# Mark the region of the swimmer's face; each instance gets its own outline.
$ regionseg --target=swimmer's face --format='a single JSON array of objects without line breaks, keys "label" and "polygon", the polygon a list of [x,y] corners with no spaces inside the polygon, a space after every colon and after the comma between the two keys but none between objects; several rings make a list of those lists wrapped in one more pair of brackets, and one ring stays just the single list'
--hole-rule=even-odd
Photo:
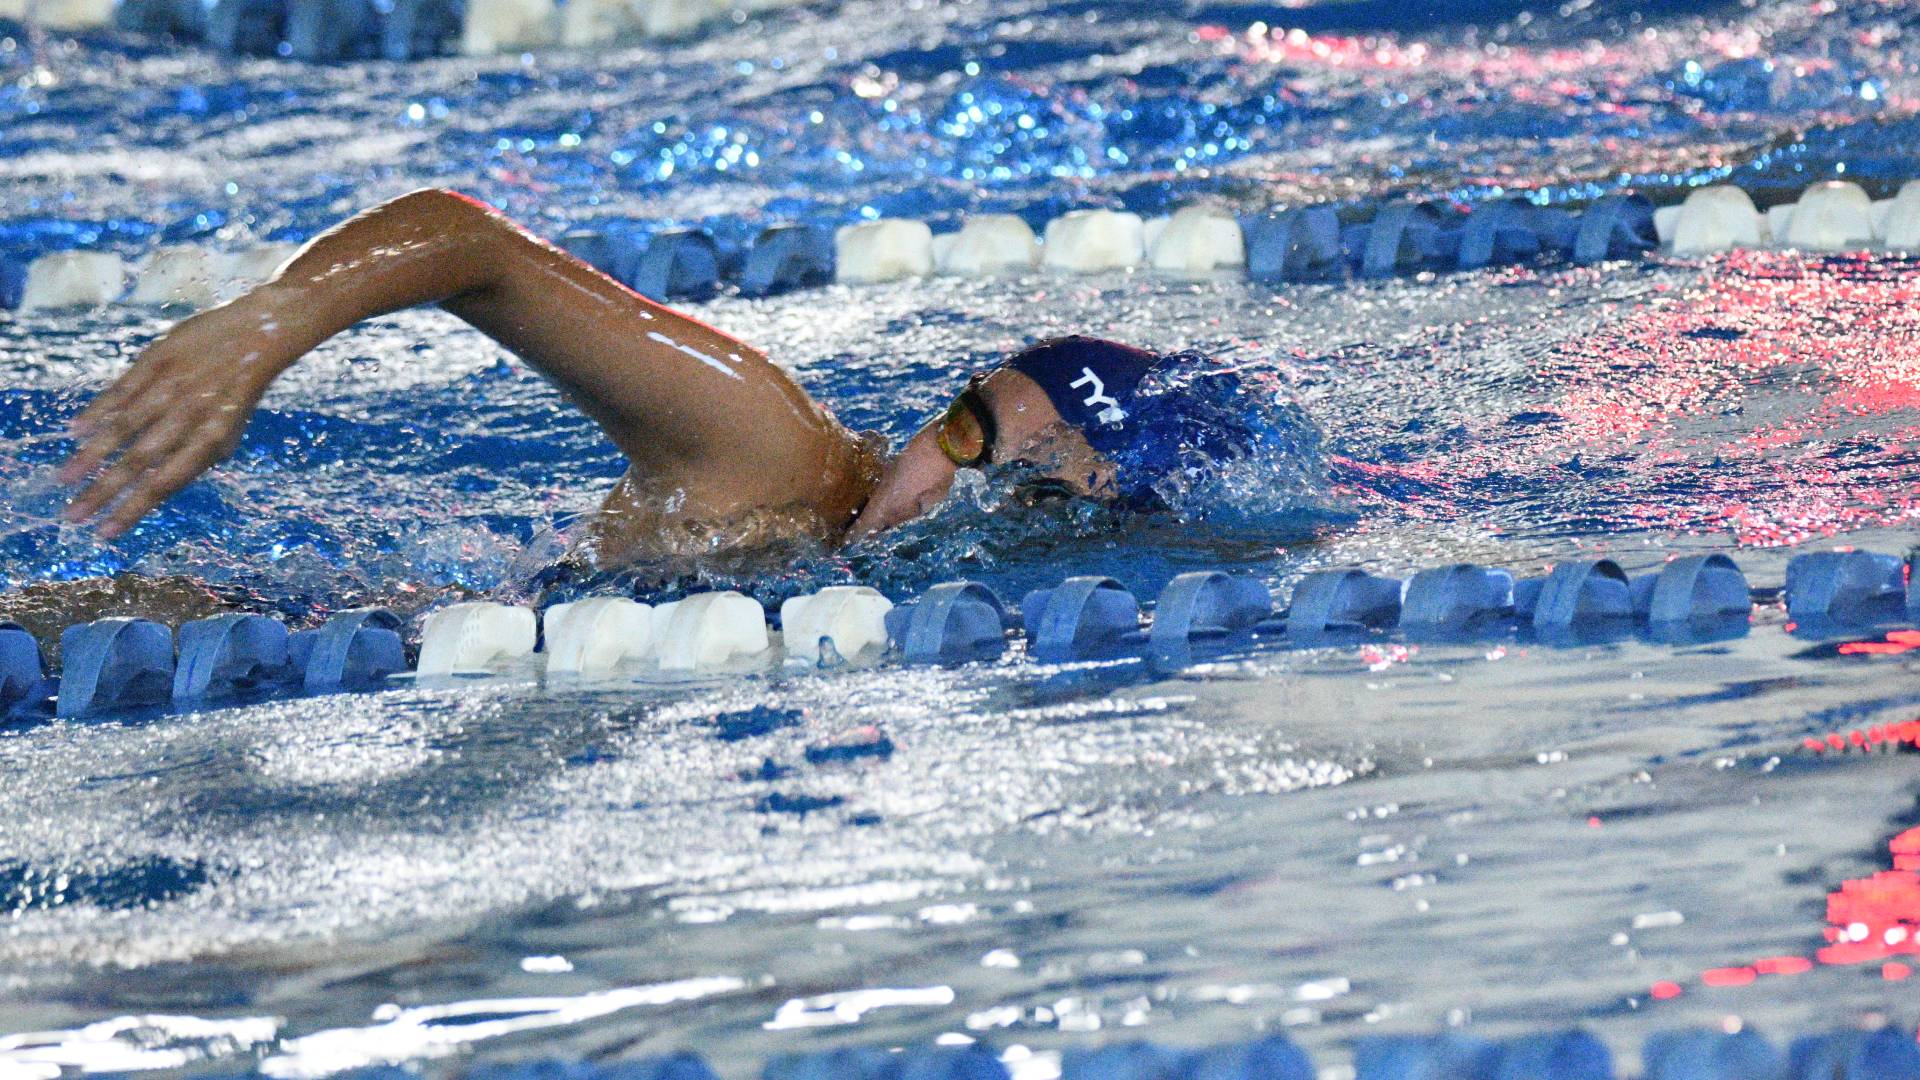
[{"label": "swimmer's face", "polygon": [[[1016,370],[999,369],[973,385],[979,402],[988,413],[995,430],[983,467],[1020,461],[1037,467],[1032,490],[1058,485],[1063,494],[1088,495],[1113,487],[1114,465],[1094,450],[1080,431],[1064,420],[1036,382]],[[954,408],[937,417],[914,435],[888,465],[878,485],[850,531],[857,537],[881,531],[926,513],[945,498],[960,467],[952,457],[972,458],[980,449],[987,432],[967,408]]]}]

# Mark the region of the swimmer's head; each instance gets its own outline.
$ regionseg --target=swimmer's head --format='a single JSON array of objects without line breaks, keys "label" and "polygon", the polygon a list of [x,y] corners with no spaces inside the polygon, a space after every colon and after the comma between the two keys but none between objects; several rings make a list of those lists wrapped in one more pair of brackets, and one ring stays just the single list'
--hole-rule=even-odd
[{"label": "swimmer's head", "polygon": [[1186,442],[1218,443],[1198,447],[1209,454],[1236,454],[1233,436],[1216,434],[1217,417],[1197,425],[1182,422],[1186,369],[1205,360],[1193,352],[1164,356],[1112,342],[1070,336],[1037,344],[974,378],[948,408],[917,432],[891,461],[852,529],[855,536],[881,531],[926,513],[945,498],[959,469],[1019,465],[1026,471],[1017,493],[1030,497],[1085,497],[1149,508],[1158,502],[1153,485],[1159,473],[1177,466]]}]

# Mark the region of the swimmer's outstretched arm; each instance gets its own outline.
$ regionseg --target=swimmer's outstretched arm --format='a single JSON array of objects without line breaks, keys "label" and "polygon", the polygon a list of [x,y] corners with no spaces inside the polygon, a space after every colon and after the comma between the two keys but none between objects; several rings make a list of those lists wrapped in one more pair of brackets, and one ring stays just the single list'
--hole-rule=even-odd
[{"label": "swimmer's outstretched arm", "polygon": [[859,442],[757,349],[638,295],[516,226],[485,205],[444,190],[411,193],[362,214],[319,236],[267,283],[233,302],[184,320],[153,344],[72,422],[79,447],[61,472],[68,484],[97,473],[65,512],[72,522],[101,516],[100,535],[116,537],[238,446],[250,415],[275,377],[321,342],[366,318],[424,304],[440,304],[516,353],[555,383],[603,428],[634,465],[633,475],[682,493],[689,508],[718,517],[761,506],[811,505],[829,520],[852,515],[855,486],[839,474],[860,468]]}]

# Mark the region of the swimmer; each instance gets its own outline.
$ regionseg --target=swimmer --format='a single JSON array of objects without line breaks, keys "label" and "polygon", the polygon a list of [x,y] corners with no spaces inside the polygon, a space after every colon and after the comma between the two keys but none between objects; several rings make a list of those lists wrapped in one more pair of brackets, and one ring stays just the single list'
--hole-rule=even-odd
[{"label": "swimmer", "polygon": [[64,513],[69,522],[94,521],[100,536],[112,540],[235,449],[268,385],[308,351],[366,318],[420,305],[438,305],[482,331],[540,372],[600,426],[631,464],[590,525],[586,548],[596,568],[733,549],[765,548],[798,537],[833,546],[881,532],[929,511],[946,497],[959,469],[1022,462],[1030,489],[1119,501],[1139,493],[1148,476],[1124,475],[1113,454],[1140,437],[1130,401],[1149,371],[1186,360],[1083,336],[1044,341],[971,378],[957,398],[890,456],[882,435],[851,432],[760,350],[646,298],[527,232],[481,202],[443,190],[422,190],[366,211],[314,239],[269,281],[231,302],[185,319],[150,346],[72,421],[77,449],[60,471],[63,482],[83,485]]}]

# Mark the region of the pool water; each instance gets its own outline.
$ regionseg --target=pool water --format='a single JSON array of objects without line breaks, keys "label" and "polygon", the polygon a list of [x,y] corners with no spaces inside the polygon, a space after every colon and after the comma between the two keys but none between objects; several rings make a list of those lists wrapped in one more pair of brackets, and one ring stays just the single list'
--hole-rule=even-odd
[{"label": "pool water", "polygon": [[[1808,752],[1803,741],[1920,714],[1912,652],[1836,648],[1763,607],[1746,636],[1678,648],[1630,639],[1563,649],[1513,642],[1240,649],[1177,672],[1134,663],[869,669],[564,689],[523,677],[0,730],[0,1076],[153,1069],[311,1077],[370,1063],[632,1056],[692,1047],[731,1078],[794,1049],[981,1039],[1038,1077],[1060,1047],[1137,1037],[1192,1044],[1281,1030],[1332,1063],[1356,1035],[1454,1026],[1493,1037],[1579,1023],[1630,1058],[1649,1031],[1743,1023],[1778,1036],[1917,1014],[1895,967],[1823,963],[1826,894],[1889,866],[1888,838],[1920,821],[1911,755]],[[479,194],[545,232],[612,223],[699,223],[740,241],[772,217],[842,220],[1118,205],[1149,213],[1205,193],[1245,207],[1412,192],[1466,199],[1522,188],[1556,201],[1730,179],[1770,202],[1839,173],[1884,195],[1914,174],[1915,16],[1899,5],[1484,5],[1463,20],[1366,3],[1292,7],[979,1],[810,7],[673,47],[321,69],[0,31],[0,239],[43,247],[298,239],[377,199],[435,183]],[[1386,574],[1470,559],[1536,575],[1559,559],[1607,556],[1638,572],[1680,552],[1732,551],[1758,585],[1778,585],[1791,553],[1843,544],[1900,552],[1910,544],[1920,426],[1920,276],[1905,258],[1745,252],[1707,260],[1513,268],[1358,285],[1275,286],[1126,275],[923,281],[694,304],[697,315],[765,347],[850,423],[904,436],[982,361],[1040,336],[1085,330],[1164,349],[1196,346],[1241,369],[1276,414],[1305,417],[1285,451],[1156,517],[1013,512],[996,477],[969,483],[929,521],[849,552],[799,552],[780,573],[714,572],[770,601],[830,582],[876,582],[896,598],[962,574],[1012,594],[1075,573],[1110,573],[1145,597],[1182,569],[1232,567],[1284,591],[1306,570],[1356,564]],[[409,311],[343,334],[277,384],[236,458],[113,547],[56,526],[61,423],[168,318],[115,308],[0,318],[0,568],[12,590],[98,574],[188,575],[297,622],[369,598],[413,609],[453,594],[522,598],[623,464],[550,388],[445,314]],[[1753,980],[1710,974],[1782,958]]]}]

